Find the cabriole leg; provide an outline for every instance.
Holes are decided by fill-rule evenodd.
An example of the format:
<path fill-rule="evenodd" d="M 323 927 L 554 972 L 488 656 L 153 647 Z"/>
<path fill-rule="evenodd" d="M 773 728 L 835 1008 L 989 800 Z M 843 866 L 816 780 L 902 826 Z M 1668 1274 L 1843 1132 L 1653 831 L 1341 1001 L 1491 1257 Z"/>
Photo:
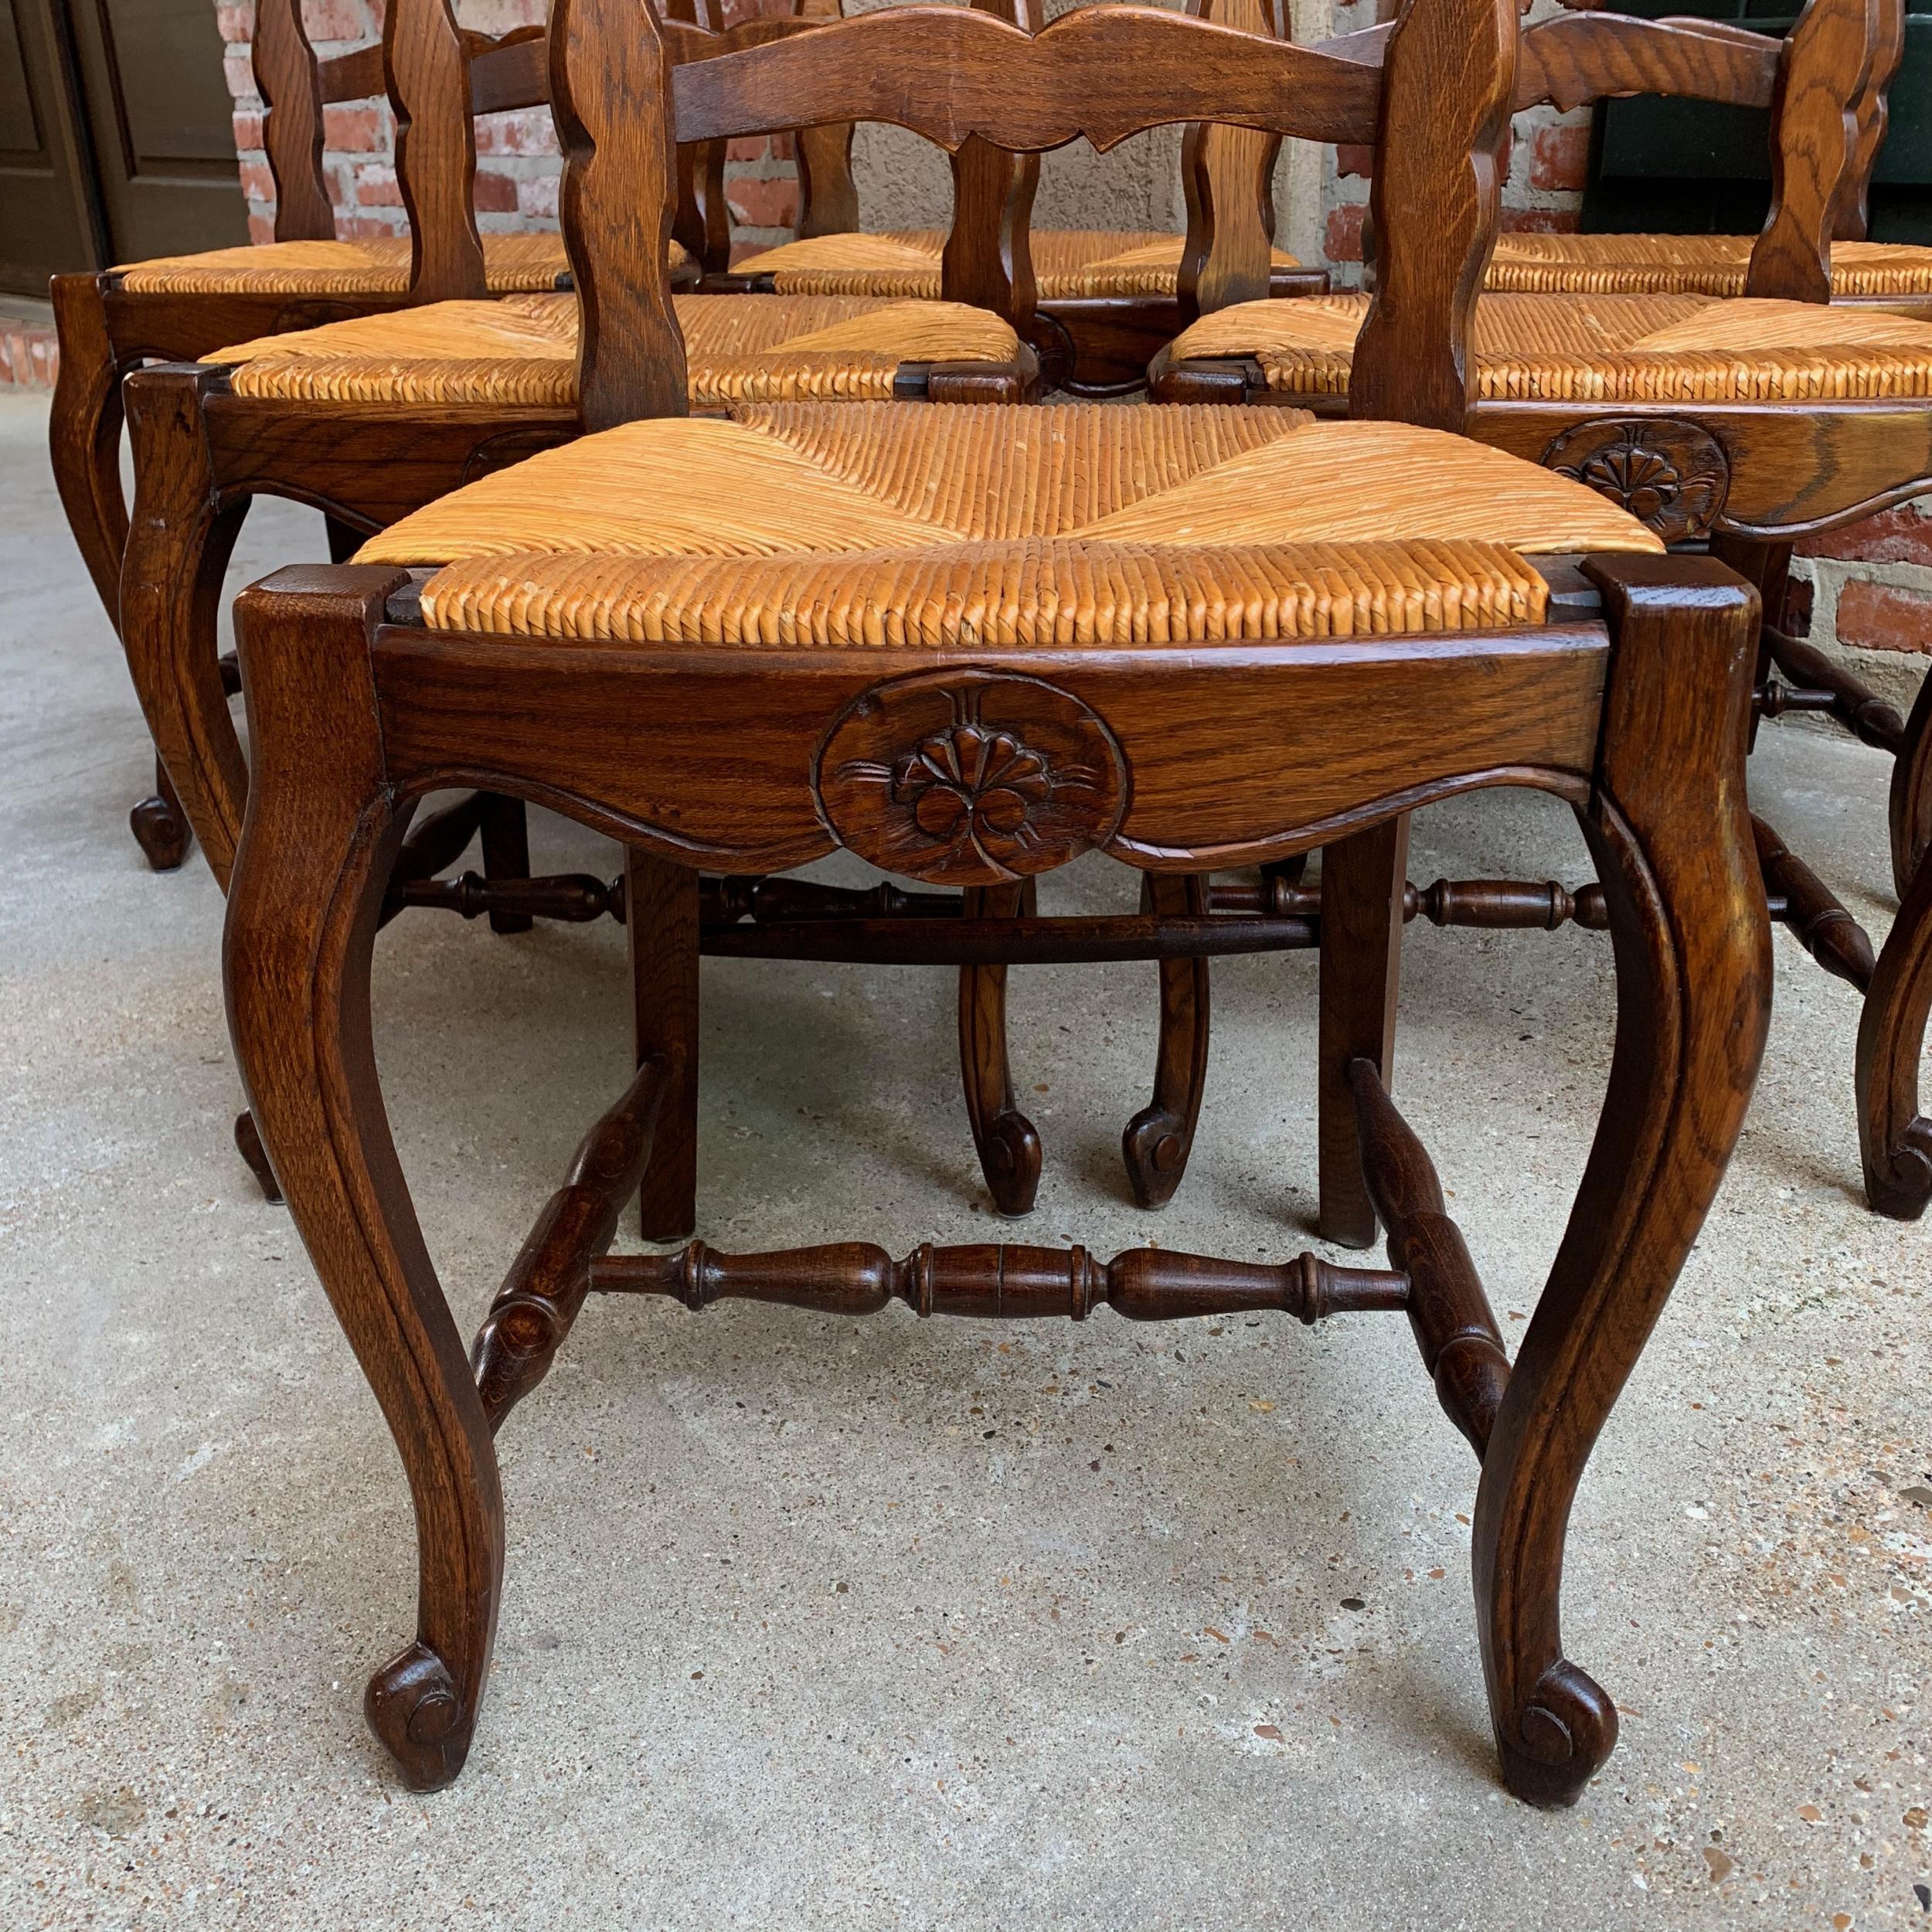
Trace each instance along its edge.
<path fill-rule="evenodd" d="M 1901 906 L 1876 963 L 1862 1013 L 1856 1059 L 1856 1093 L 1864 1175 L 1869 1202 L 1874 1210 L 1899 1219 L 1917 1219 L 1932 1199 L 1932 1121 L 1920 1112 L 1919 1072 L 1932 1005 L 1932 859 L 1922 859 L 1904 893 Z"/>
<path fill-rule="evenodd" d="M 1932 841 L 1932 674 L 1923 679 L 1906 724 L 1903 744 L 1895 760 L 1889 801 L 1889 824 L 1894 884 L 1902 901 L 1910 895 L 1913 878 Z"/>
<path fill-rule="evenodd" d="M 970 1125 L 985 1179 L 998 1213 L 1009 1218 L 1025 1216 L 1034 1208 L 1044 1155 L 1039 1132 L 1017 1106 L 1009 1061 L 1006 1012 L 1006 965 L 970 965 L 959 969 L 958 1029 L 964 1092 Z M 965 890 L 963 915 L 966 919 L 1020 917 L 1033 902 L 1030 885 L 1015 884 Z"/>
<path fill-rule="evenodd" d="M 1204 1093 L 1209 1046 L 1210 987 L 1209 961 L 1200 958 L 1162 961 L 1159 966 L 1159 1034 L 1154 1091 L 1151 1104 L 1131 1121 L 1123 1134 L 1123 1154 L 1136 1203 L 1144 1209 L 1158 1208 L 1171 1200 L 1185 1171 Z M 1209 910 L 1206 876 L 1144 874 L 1143 910 L 1164 917 L 1205 917 Z"/>
<path fill-rule="evenodd" d="M 1568 1515 L 1591 1446 L 1655 1322 L 1705 1216 L 1734 1145 L 1753 1087 L 1767 1025 L 1770 969 L 1768 923 L 1744 796 L 1743 762 L 1749 721 L 1757 600 L 1713 563 L 1632 557 L 1594 560 L 1615 642 L 1596 789 L 1581 818 L 1604 889 L 1618 972 L 1617 1040 L 1604 1110 L 1566 1231 L 1507 1387 L 1484 1461 L 1475 1521 L 1475 1580 L 1492 1716 L 1506 1781 L 1528 1802 L 1573 1803 L 1614 1746 L 1617 1723 L 1611 1700 L 1564 1655 L 1559 1617 Z M 1693 570 L 1710 573 L 1699 597 L 1672 586 Z"/>
<path fill-rule="evenodd" d="M 59 494 L 74 538 L 112 626 L 119 629 L 120 574 L 129 525 L 120 470 L 122 368 L 115 357 L 107 321 L 102 282 L 96 274 L 56 275 L 50 285 L 59 349 L 59 367 L 49 418 L 49 456 Z"/>
<path fill-rule="evenodd" d="M 365 1706 L 370 1724 L 414 1788 L 435 1789 L 456 1777 L 467 1753 L 488 1665 L 502 1576 L 502 1522 L 498 1473 L 485 1410 L 422 1238 L 391 1138 L 374 1066 L 369 1002 L 369 961 L 383 895 L 408 815 L 392 811 L 385 791 L 365 638 L 397 574 L 379 568 L 357 573 L 361 594 L 337 594 L 326 624 L 310 599 L 295 623 L 279 592 L 313 580 L 290 570 L 243 597 L 238 613 L 256 744 L 272 749 L 257 763 L 257 789 L 229 902 L 224 956 L 231 1032 L 254 1117 L 313 1263 L 387 1421 L 404 1464 L 415 1505 L 420 1569 L 418 1624 L 414 1641 L 371 1679 Z M 315 681 L 308 671 L 321 651 L 341 675 Z"/>
<path fill-rule="evenodd" d="M 216 878 L 226 887 L 247 799 L 248 777 L 218 663 L 218 617 L 223 577 L 247 509 L 246 497 L 219 507 L 200 398 L 202 378 L 181 369 L 138 372 L 128 379 L 124 393 L 135 457 L 136 505 L 123 573 L 121 634 L 129 668 L 155 743 Z"/>

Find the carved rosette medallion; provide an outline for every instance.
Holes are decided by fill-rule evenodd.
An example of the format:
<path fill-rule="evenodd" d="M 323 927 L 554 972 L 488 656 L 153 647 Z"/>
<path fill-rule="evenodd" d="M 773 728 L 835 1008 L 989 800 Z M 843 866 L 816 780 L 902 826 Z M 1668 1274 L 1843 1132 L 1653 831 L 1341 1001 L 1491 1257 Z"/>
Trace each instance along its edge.
<path fill-rule="evenodd" d="M 1104 723 L 1078 698 L 1034 678 L 950 670 L 918 675 L 874 686 L 846 708 L 820 751 L 815 787 L 825 819 L 843 845 L 882 869 L 932 883 L 964 886 L 992 886 L 1047 872 L 1105 841 L 1116 828 L 1125 804 L 1125 773 L 1120 749 Z"/>
<path fill-rule="evenodd" d="M 1543 456 L 1543 466 L 1575 480 L 1616 502 L 1668 543 L 1706 534 L 1723 509 L 1731 479 L 1728 460 L 1722 445 L 1701 425 L 1675 418 L 1596 420 L 1572 428 L 1555 438 Z"/>

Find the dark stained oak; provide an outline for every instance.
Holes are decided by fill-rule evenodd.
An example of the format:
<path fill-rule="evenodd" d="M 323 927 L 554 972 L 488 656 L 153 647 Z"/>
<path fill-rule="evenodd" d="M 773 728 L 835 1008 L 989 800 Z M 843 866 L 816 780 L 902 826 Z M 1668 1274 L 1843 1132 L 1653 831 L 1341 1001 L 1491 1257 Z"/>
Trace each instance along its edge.
<path fill-rule="evenodd" d="M 1389 821 L 1325 847 L 1322 861 L 1320 989 L 1317 1080 L 1319 1163 L 1318 1230 L 1325 1239 L 1352 1248 L 1372 1245 L 1376 1234 L 1376 1209 L 1359 1150 L 1356 1066 L 1366 1060 L 1384 1086 L 1392 1082 L 1409 829 L 1406 817 Z"/>
<path fill-rule="evenodd" d="M 1135 1203 L 1143 1209 L 1158 1208 L 1172 1199 L 1187 1166 L 1205 1093 L 1210 1019 L 1209 965 L 1206 957 L 1164 959 L 1160 965 L 1158 1030 L 1154 1091 L 1149 1105 L 1132 1117 L 1122 1134 L 1123 1155 Z M 1143 908 L 1156 918 L 1202 920 L 1209 910 L 1206 882 L 1201 876 L 1144 874 Z"/>
<path fill-rule="evenodd" d="M 1932 404 L 1920 399 L 1617 405 L 1478 400 L 1459 408 L 1455 369 L 1423 393 L 1397 358 L 1380 357 L 1364 376 L 1372 328 L 1364 325 L 1347 407 L 1449 427 L 1597 488 L 1672 543 L 1702 541 L 1767 594 L 1782 582 L 1791 543 L 1932 492 Z M 1518 107 L 1649 91 L 1770 108 L 1774 205 L 1753 250 L 1747 289 L 1754 297 L 1826 302 L 1832 239 L 1862 232 L 1864 197 L 1904 32 L 1898 0 L 1809 0 L 1781 43 L 1736 25 L 1692 21 L 1642 22 L 1607 12 L 1564 13 L 1522 29 L 1513 97 Z M 1913 885 L 1932 832 L 1932 707 L 1922 701 L 1912 730 L 1862 681 L 1801 641 L 1770 628 L 1760 655 L 1791 683 L 1760 675 L 1753 719 L 1795 709 L 1824 712 L 1896 758 L 1887 821 L 1893 876 L 1905 906 L 1918 906 Z M 1818 961 L 1886 1009 L 1867 1016 L 1888 1069 L 1912 1057 L 1902 1040 L 1913 1012 L 1910 971 L 1876 974 L 1866 934 L 1822 881 L 1767 828 L 1759 828 L 1760 858 L 1778 917 Z M 1164 351 L 1152 370 L 1157 400 L 1279 402 L 1338 413 L 1336 400 L 1270 393 L 1257 363 L 1238 358 L 1180 364 Z M 1903 1146 L 1917 1105 L 1889 1076 L 1859 1081 L 1867 1176 L 1886 1171 L 1869 1149 Z M 1400 41 L 1380 26 L 1323 43 L 1323 53 L 1369 67 L 1398 60 Z M 1396 918 L 1380 883 L 1360 883 L 1375 903 L 1350 919 Z M 1377 282 L 1390 274 L 1404 244 L 1398 239 L 1376 247 Z M 1875 1179 L 1874 1204 L 1911 1199 L 1914 1190 Z M 1895 933 L 1894 957 L 1912 957 L 1932 937 Z"/>
<path fill-rule="evenodd" d="M 1584 1458 L 1691 1245 L 1735 1138 L 1755 1072 L 1768 1002 L 1768 927 L 1743 803 L 1743 757 L 1755 672 L 1757 602 L 1749 585 L 1705 559 L 1599 559 L 1604 617 L 1572 602 L 1566 623 L 1537 631 L 1263 647 L 987 654 L 775 653 L 750 672 L 741 652 L 542 645 L 419 631 L 405 573 L 368 567 L 284 572 L 243 596 L 238 621 L 257 774 L 231 894 L 225 952 L 233 1034 L 257 1117 L 303 1235 L 391 1423 L 416 1493 L 423 1590 L 415 1641 L 371 1682 L 369 1719 L 410 1782 L 428 1787 L 454 1777 L 476 1721 L 498 1594 L 502 1532 L 490 1428 L 543 1370 L 589 1289 L 672 1294 L 693 1308 L 735 1295 L 854 1315 L 902 1298 L 922 1315 L 1085 1317 L 1104 1299 L 1134 1319 L 1272 1308 L 1307 1318 L 1350 1308 L 1406 1311 L 1444 1404 L 1483 1457 L 1476 1534 L 1478 1604 L 1502 1764 L 1513 1790 L 1537 1803 L 1573 1799 L 1614 1740 L 1609 1700 L 1564 1655 L 1556 1617 L 1566 1517 Z M 857 1243 L 772 1255 L 599 1258 L 664 1100 L 658 1060 L 596 1131 L 512 1270 L 468 1376 L 396 1167 L 369 1044 L 369 952 L 413 798 L 461 783 L 548 804 L 692 875 L 709 846 L 808 856 L 831 839 L 887 838 L 906 876 L 929 884 L 959 867 L 951 845 L 895 828 L 892 800 L 828 808 L 826 743 L 851 716 L 896 722 L 911 748 L 929 729 L 920 694 L 951 680 L 956 714 L 992 688 L 1022 741 L 1091 715 L 1121 760 L 1124 808 L 1100 804 L 1080 836 L 1062 826 L 1049 863 L 1101 847 L 1185 885 L 1221 849 L 1279 859 L 1323 846 L 1328 876 L 1429 792 L 1531 784 L 1575 805 L 1597 855 L 1619 973 L 1619 1028 L 1610 1094 L 1572 1223 L 1516 1366 L 1509 1375 L 1467 1252 L 1442 1214 L 1433 1168 L 1361 1056 L 1349 1073 L 1368 1184 L 1389 1223 L 1397 1266 L 1386 1272 L 1132 1250 L 1104 1265 L 1080 1249 L 917 1247 L 903 1261 Z M 1485 758 L 1435 782 L 1444 664 L 1510 692 L 1487 714 Z M 823 923 L 977 923 L 867 893 Z M 761 889 L 716 887 L 708 903 L 742 922 Z M 1345 685 L 1326 732 L 1305 728 L 1314 699 Z M 1025 879 L 972 887 L 1024 906 Z M 1261 889 L 1303 890 L 1291 863 Z M 1488 902 L 1428 889 L 1441 909 Z M 674 824 L 651 798 L 690 802 Z"/>
<path fill-rule="evenodd" d="M 625 900 L 634 1005 L 634 1043 L 638 1063 L 658 1068 L 657 1134 L 634 1187 L 639 1194 L 638 1231 L 645 1240 L 660 1240 L 686 1237 L 696 1226 L 698 1086 L 699 1064 L 699 880 L 696 872 L 631 849 L 626 852 Z"/>

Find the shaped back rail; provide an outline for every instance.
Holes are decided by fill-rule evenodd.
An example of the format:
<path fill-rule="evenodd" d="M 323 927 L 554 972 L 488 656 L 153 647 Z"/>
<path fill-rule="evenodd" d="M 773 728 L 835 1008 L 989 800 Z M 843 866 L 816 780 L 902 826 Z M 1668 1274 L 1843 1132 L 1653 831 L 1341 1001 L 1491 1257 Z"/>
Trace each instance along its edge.
<path fill-rule="evenodd" d="M 903 126 L 957 156 L 975 139 L 1024 156 L 1086 138 L 1103 151 L 1148 128 L 1196 121 L 1320 141 L 1383 144 L 1395 165 L 1386 187 L 1387 264 L 1355 363 L 1356 413 L 1459 428 L 1464 419 L 1469 313 L 1493 240 L 1498 196 L 1496 159 L 1511 97 L 1516 35 L 1512 0 L 1412 0 L 1378 67 L 1164 10 L 1101 5 L 1080 8 L 1032 36 L 985 12 L 951 7 L 891 9 L 674 68 L 663 32 L 630 0 L 560 0 L 551 36 L 552 97 L 566 155 L 560 208 L 583 314 L 579 389 L 590 427 L 684 410 L 684 359 L 659 253 L 671 218 L 674 128 L 687 140 L 717 140 L 868 119 Z"/>
<path fill-rule="evenodd" d="M 1903 59 L 1906 41 L 1906 0 L 1879 0 L 1879 36 L 1865 93 L 1854 110 L 1855 133 L 1850 170 L 1842 189 L 1833 231 L 1835 240 L 1862 240 L 1868 237 L 1869 183 L 1889 126 L 1889 93 Z"/>
<path fill-rule="evenodd" d="M 388 10 L 383 39 L 325 60 L 317 60 L 295 0 L 258 0 L 253 57 L 256 85 L 265 103 L 264 142 L 277 192 L 276 240 L 333 240 L 334 216 L 321 167 L 324 107 L 389 95 L 396 112 L 397 172 L 412 233 L 412 295 L 423 301 L 481 295 L 485 291 L 481 248 L 471 199 L 475 160 L 471 116 L 545 103 L 548 93 L 545 28 L 528 26 L 496 38 L 458 29 L 446 0 L 396 0 Z"/>
<path fill-rule="evenodd" d="M 1753 250 L 1746 290 L 1753 296 L 1826 302 L 1830 298 L 1830 242 L 1849 219 L 1862 228 L 1865 188 L 1884 129 L 1886 91 L 1903 49 L 1903 0 L 1808 0 L 1796 23 L 1782 41 L 1732 23 L 1682 19 L 1644 20 L 1607 12 L 1557 15 L 1523 29 L 1515 100 L 1517 110 L 1545 102 L 1566 111 L 1598 99 L 1641 94 L 1682 97 L 1770 111 L 1771 209 Z"/>

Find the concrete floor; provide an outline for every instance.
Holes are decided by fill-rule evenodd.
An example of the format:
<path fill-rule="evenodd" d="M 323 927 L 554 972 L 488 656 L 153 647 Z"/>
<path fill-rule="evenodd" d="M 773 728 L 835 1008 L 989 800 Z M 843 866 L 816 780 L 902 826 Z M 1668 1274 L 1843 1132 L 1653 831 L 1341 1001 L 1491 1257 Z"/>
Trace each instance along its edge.
<path fill-rule="evenodd" d="M 1739 1159 L 1580 1494 L 1570 1549 L 1568 1648 L 1621 1703 L 1623 1743 L 1576 1811 L 1546 1816 L 1504 1795 L 1492 1758 L 1467 1580 L 1474 1460 L 1437 1410 L 1399 1321 L 991 1326 L 629 1302 L 592 1305 L 552 1377 L 505 1429 L 509 1570 L 494 1679 L 467 1772 L 449 1793 L 407 1794 L 362 1726 L 363 1680 L 413 1629 L 414 1546 L 400 1465 L 284 1213 L 262 1202 L 228 1142 L 236 1101 L 217 978 L 220 900 L 200 863 L 151 876 L 124 828 L 150 755 L 116 648 L 66 537 L 43 467 L 44 404 L 0 402 L 6 871 L 0 878 L 0 1274 L 5 1281 L 0 1480 L 0 1927 L 900 1927 L 1505 1928 L 1932 1925 L 1932 1604 L 1925 1283 L 1932 1232 L 1873 1219 L 1860 1205 L 1849 1093 L 1856 1002 L 1781 937 L 1771 1047 Z M 934 971 L 707 963 L 702 1233 L 720 1247 L 991 1235 L 954 1081 L 951 984 Z M 403 1158 L 465 1333 L 583 1128 L 624 1077 L 626 979 L 615 930 L 543 930 L 518 939 L 416 913 L 379 942 L 379 1045 Z M 1114 1144 L 1148 1077 L 1151 969 L 1016 973 L 1015 1060 L 1049 1162 L 1029 1238 L 1281 1256 L 1301 1247 L 1313 1199 L 1311 957 L 1217 965 L 1213 1088 L 1182 1198 L 1155 1221 L 1131 1208 Z M 1601 937 L 1421 931 L 1409 945 L 1399 1090 L 1435 1151 L 1507 1330 L 1520 1335 L 1577 1182 L 1607 1066 L 1612 977 Z M 1880 759 L 1810 726 L 1768 729 L 1755 774 L 1761 800 L 1876 930 L 1887 920 Z M 1555 808 L 1492 797 L 1425 815 L 1414 875 L 1587 876 L 1580 840 Z M 247 532 L 237 581 L 321 549 L 317 519 L 272 509 Z M 1127 875 L 1095 861 L 1052 885 L 1051 902 L 1124 903 Z M 546 819 L 539 858 L 612 870 L 611 849 Z"/>

